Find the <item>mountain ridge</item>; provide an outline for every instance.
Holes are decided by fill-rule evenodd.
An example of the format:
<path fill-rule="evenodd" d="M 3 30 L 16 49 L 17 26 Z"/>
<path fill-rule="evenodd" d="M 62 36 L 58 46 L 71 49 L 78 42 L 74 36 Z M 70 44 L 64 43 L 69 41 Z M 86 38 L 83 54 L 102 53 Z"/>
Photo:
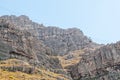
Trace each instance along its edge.
<path fill-rule="evenodd" d="M 26 16 L 24 15 L 18 16 L 14 16 L 14 15 L 10 16 L 6 15 L 8 16 L 1 16 L 0 19 L 0 71 L 7 70 L 8 73 L 13 74 L 13 73 L 10 72 L 18 71 L 22 74 L 24 74 L 27 76 L 29 76 L 24 73 L 32 74 L 33 79 L 32 77 L 31 80 L 37 79 L 35 80 L 70 80 L 119 80 L 120 78 L 120 42 L 104 45 L 98 44 L 94 42 L 86 36 L 84 34 L 80 29 L 74 28 L 64 29 L 52 26 L 47 27 L 42 24 L 35 23 Z M 38 75 L 40 77 L 38 78 L 34 77 L 34 75 Z M 18 78 L 19 77 L 14 74 L 16 78 Z M 55 75 L 50 75 L 53 74 Z M 43 76 L 44 78 L 41 77 Z M 26 79 L 21 79 L 24 80 Z"/>
<path fill-rule="evenodd" d="M 83 33 L 80 29 L 74 28 L 72 28 L 64 29 L 52 26 L 49 26 L 47 27 L 42 24 L 40 24 L 33 22 L 28 17 L 24 15 L 20 16 L 16 17 L 18 16 L 11 15 L 13 16 L 1 16 L 0 18 L 3 19 L 7 20 L 8 22 L 12 23 L 21 29 L 23 29 L 24 31 L 24 29 L 29 31 L 32 35 L 33 34 L 39 39 L 47 46 L 52 49 L 53 53 L 61 55 L 68 53 L 71 51 L 81 49 L 88 46 L 89 47 L 99 46 L 100 45 L 94 42 L 89 38 L 83 34 Z"/>

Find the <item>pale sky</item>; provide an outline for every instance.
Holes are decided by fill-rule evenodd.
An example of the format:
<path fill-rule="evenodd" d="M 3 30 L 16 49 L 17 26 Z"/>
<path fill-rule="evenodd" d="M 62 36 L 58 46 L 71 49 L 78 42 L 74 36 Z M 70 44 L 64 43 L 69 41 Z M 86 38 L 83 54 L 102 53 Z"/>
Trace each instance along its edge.
<path fill-rule="evenodd" d="M 25 15 L 29 16 L 31 20 L 36 21 L 34 22 L 42 23 L 47 26 L 57 26 L 63 28 L 67 28 L 76 27 L 80 29 L 84 32 L 84 34 L 91 38 L 94 42 L 101 43 L 105 43 L 103 44 L 115 42 L 120 40 L 120 0 L 1 0 L 0 3 L 0 16 L 5 15 L 17 15 L 17 16 L 21 15 Z"/>

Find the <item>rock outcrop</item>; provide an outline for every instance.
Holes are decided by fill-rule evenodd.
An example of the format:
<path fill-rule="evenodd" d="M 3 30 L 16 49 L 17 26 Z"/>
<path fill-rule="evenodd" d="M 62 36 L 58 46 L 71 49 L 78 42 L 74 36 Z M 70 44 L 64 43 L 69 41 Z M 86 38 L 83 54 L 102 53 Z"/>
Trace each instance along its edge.
<path fill-rule="evenodd" d="M 76 80 L 76 79 L 79 80 L 119 80 L 120 78 L 120 42 L 118 42 L 114 44 L 109 44 L 98 49 L 90 53 L 87 53 L 82 56 L 82 58 L 79 63 L 71 67 L 68 68 L 72 71 L 70 72 L 72 77 Z"/>
<path fill-rule="evenodd" d="M 18 27 L 22 30 L 27 30 L 36 37 L 40 40 L 41 40 L 43 44 L 52 49 L 52 53 L 59 54 L 57 55 L 62 55 L 70 52 L 71 51 L 82 49 L 88 47 L 94 47 L 98 45 L 99 44 L 97 44 L 93 42 L 92 41 L 92 40 L 85 36 L 82 31 L 76 28 L 64 29 L 59 28 L 51 26 L 46 27 L 42 24 L 39 24 L 31 21 L 28 17 L 23 15 L 18 17 L 17 17 L 13 15 L 11 16 L 1 16 L 0 19 L 4 19 L 11 23 L 12 23 Z"/>
<path fill-rule="evenodd" d="M 43 67 L 47 69 L 62 69 L 62 67 L 57 57 L 55 58 L 52 57 L 51 53 L 51 49 L 47 47 L 43 44 L 38 39 L 34 37 L 34 35 L 30 33 L 26 30 L 21 30 L 13 24 L 3 19 L 0 19 L 0 59 L 5 59 L 14 58 L 29 62 L 32 66 L 33 65 L 40 67 Z"/>
<path fill-rule="evenodd" d="M 101 45 L 95 43 L 89 38 L 84 35 L 82 31 L 76 28 L 63 29 L 51 26 L 46 27 L 42 24 L 39 24 L 31 21 L 28 17 L 23 15 L 17 17 L 13 15 L 11 16 L 1 16 L 0 19 L 0 59 L 5 60 L 3 59 L 15 58 L 19 60 L 27 61 L 31 66 L 34 66 L 40 69 L 41 68 L 45 68 L 45 70 L 49 72 L 50 71 L 64 75 L 68 80 L 73 80 L 67 75 L 70 74 L 73 79 L 74 80 L 120 80 L 120 42 L 114 43 L 115 44 Z M 64 71 L 64 69 L 69 72 L 68 73 Z M 57 55 L 64 55 L 62 56 L 55 56 Z M 60 61 L 61 58 L 61 63 Z M 62 65 L 60 64 L 63 63 Z"/>
<path fill-rule="evenodd" d="M 85 36 L 84 35 L 79 29 L 75 28 L 66 29 L 62 29 L 55 27 L 43 27 L 45 28 L 40 28 L 38 29 L 39 35 L 39 39 L 43 41 L 44 44 L 51 48 L 54 52 L 55 53 L 60 54 L 58 55 L 69 53 L 71 51 L 82 49 L 86 47 L 94 47 L 92 46 L 96 44 L 94 43 L 90 40 L 90 39 Z"/>

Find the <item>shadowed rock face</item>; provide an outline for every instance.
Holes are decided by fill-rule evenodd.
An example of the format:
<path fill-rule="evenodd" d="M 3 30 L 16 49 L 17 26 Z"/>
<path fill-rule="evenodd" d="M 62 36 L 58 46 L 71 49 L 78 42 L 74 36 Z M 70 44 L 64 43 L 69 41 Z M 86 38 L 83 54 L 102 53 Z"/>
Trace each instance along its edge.
<path fill-rule="evenodd" d="M 31 34 L 35 34 L 33 35 L 38 38 L 38 39 L 42 41 L 42 43 L 52 49 L 53 53 L 55 53 L 61 55 L 67 53 L 69 53 L 71 51 L 77 50 L 87 47 L 94 47 L 98 45 L 94 43 L 93 44 L 92 40 L 85 36 L 81 30 L 74 28 L 66 29 L 62 29 L 55 27 L 52 26 L 46 27 L 44 25 L 35 23 L 36 22 L 32 22 L 31 19 L 30 21 L 28 17 L 23 15 L 18 17 L 17 17 L 13 15 L 11 16 L 4 16 L 0 17 L 0 19 L 4 19 L 11 23 L 12 23 L 18 27 L 22 30 L 25 29 L 23 30 L 28 30 Z"/>
<path fill-rule="evenodd" d="M 109 44 L 100 48 L 101 49 L 98 49 L 91 53 L 83 55 L 82 59 L 78 64 L 73 66 L 74 67 L 70 67 L 71 69 L 71 74 L 74 79 L 87 80 L 119 80 L 120 78 L 120 42 L 118 42 L 114 44 Z"/>

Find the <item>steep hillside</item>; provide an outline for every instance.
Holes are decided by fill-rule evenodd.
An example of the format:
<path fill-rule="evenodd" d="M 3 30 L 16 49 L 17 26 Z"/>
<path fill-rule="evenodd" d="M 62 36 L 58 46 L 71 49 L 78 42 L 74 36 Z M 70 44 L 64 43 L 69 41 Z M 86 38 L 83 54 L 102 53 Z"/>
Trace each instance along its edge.
<path fill-rule="evenodd" d="M 0 47 L 0 51 L 2 56 L 1 58 L 6 58 L 4 59 L 11 58 L 16 58 L 24 60 L 28 59 L 27 60 L 29 61 L 30 59 L 32 63 L 33 60 L 33 64 L 35 61 L 36 63 L 40 63 L 42 65 L 47 62 L 51 60 L 48 60 L 51 58 L 47 56 L 47 55 L 51 54 L 51 50 L 45 46 L 41 42 L 28 32 L 25 30 L 20 30 L 15 26 L 14 25 L 14 24 L 9 23 L 5 20 L 1 20 L 0 23 L 0 40 L 1 38 L 0 43 L 1 43 Z M 50 67 L 49 65 L 48 67 Z M 3 57 L 4 56 L 6 57 Z"/>
<path fill-rule="evenodd" d="M 13 59 L 17 59 L 17 62 L 14 63 L 18 63 L 11 66 L 10 64 L 3 65 L 3 66 L 0 64 L 2 71 L 5 69 L 6 70 L 8 70 L 8 75 L 9 73 L 15 75 L 15 73 L 10 73 L 8 69 L 14 69 L 16 69 L 11 71 L 16 71 L 23 72 L 20 74 L 24 74 L 23 70 L 29 70 L 29 72 L 32 72 L 33 68 L 41 69 L 42 68 L 47 72 L 45 73 L 49 72 L 48 75 L 51 75 L 53 73 L 57 75 L 61 75 L 66 76 L 66 80 L 69 79 L 71 79 L 63 69 L 58 58 L 57 57 L 52 55 L 52 52 L 50 48 L 46 46 L 39 40 L 35 37 L 34 38 L 34 34 L 32 34 L 26 30 L 23 30 L 18 27 L 12 23 L 4 19 L 0 19 L 0 60 L 6 60 Z M 18 60 L 21 60 L 25 62 L 31 66 L 32 66 L 32 68 L 28 67 L 21 67 L 25 64 L 23 64 L 19 61 Z M 52 80 L 60 80 L 56 78 Z M 21 64 L 22 65 L 17 66 L 17 64 Z M 39 78 L 35 80 L 42 80 Z M 30 79 L 33 80 L 34 80 L 34 78 Z M 3 75 L 5 74 L 0 73 Z M 16 77 L 18 78 L 17 75 Z"/>
<path fill-rule="evenodd" d="M 50 71 L 43 68 L 39 68 L 31 66 L 32 65 L 27 62 L 21 60 L 15 59 L 10 59 L 6 60 L 0 61 L 0 80 L 71 80 L 64 75 L 55 73 Z"/>
<path fill-rule="evenodd" d="M 68 53 L 71 51 L 82 49 L 88 47 L 94 47 L 98 45 L 99 44 L 97 44 L 93 42 L 92 41 L 92 40 L 85 36 L 82 31 L 76 28 L 64 29 L 63 29 L 56 27 L 51 26 L 47 27 L 46 28 L 43 24 L 39 24 L 31 21 L 28 17 L 23 15 L 18 17 L 14 16 L 14 15 L 10 16 L 1 16 L 0 19 L 2 19 L 6 20 L 11 23 L 12 23 L 18 27 L 23 30 L 27 30 L 33 34 L 47 46 L 52 49 L 52 53 L 58 54 L 60 55 Z"/>
<path fill-rule="evenodd" d="M 94 42 L 86 36 L 84 35 L 82 31 L 76 28 L 62 29 L 57 27 L 51 26 L 46 27 L 42 24 L 35 23 L 26 16 L 22 15 L 17 17 L 18 16 L 11 15 L 13 16 L 9 16 L 5 15 L 7 16 L 1 16 L 0 19 L 0 76 L 0 80 L 14 80 L 12 79 L 19 80 L 73 80 L 120 80 L 120 42 L 115 43 L 113 44 L 101 45 Z M 8 78 L 4 77 L 8 75 Z"/>
<path fill-rule="evenodd" d="M 95 50 L 100 47 L 101 46 L 94 48 L 86 48 L 78 50 L 72 51 L 70 53 L 63 56 L 60 56 L 58 57 L 61 62 L 62 65 L 64 69 L 67 69 L 72 66 L 78 64 L 76 63 L 80 63 L 79 62 L 82 58 L 84 54 L 89 53 Z"/>
<path fill-rule="evenodd" d="M 72 77 L 74 78 L 72 79 L 79 80 L 120 80 L 120 42 L 118 42 L 114 44 L 109 44 L 98 49 L 97 49 L 94 51 L 90 53 L 87 53 L 82 56 L 82 58 L 79 63 L 71 67 L 69 67 L 70 72 Z"/>

